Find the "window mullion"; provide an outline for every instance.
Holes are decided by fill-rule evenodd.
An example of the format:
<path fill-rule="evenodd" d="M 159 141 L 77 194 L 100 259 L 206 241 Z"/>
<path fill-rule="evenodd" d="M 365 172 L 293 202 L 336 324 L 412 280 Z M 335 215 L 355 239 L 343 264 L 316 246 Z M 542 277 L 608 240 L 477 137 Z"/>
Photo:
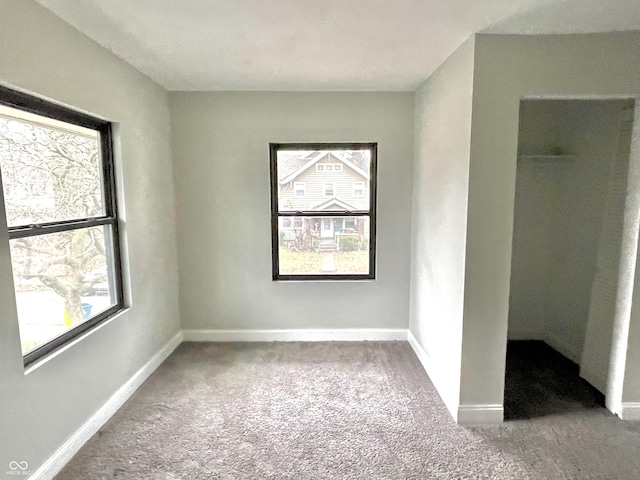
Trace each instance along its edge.
<path fill-rule="evenodd" d="M 98 218 L 86 219 L 69 221 L 25 226 L 15 227 L 9 228 L 9 238 L 14 239 L 56 233 L 90 227 L 114 224 L 116 220 L 111 217 L 100 217 Z"/>
<path fill-rule="evenodd" d="M 371 210 L 364 210 L 362 211 L 289 211 L 277 212 L 276 215 L 278 217 L 347 217 L 354 216 L 352 217 L 365 216 L 371 216 Z"/>

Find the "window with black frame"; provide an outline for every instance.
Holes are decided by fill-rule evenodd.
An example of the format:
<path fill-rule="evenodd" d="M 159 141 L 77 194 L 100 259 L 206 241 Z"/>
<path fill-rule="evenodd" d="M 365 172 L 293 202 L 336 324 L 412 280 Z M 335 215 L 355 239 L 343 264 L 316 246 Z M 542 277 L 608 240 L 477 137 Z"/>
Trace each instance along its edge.
<path fill-rule="evenodd" d="M 0 171 L 9 240 L 20 335 L 24 362 L 28 364 L 52 351 L 123 309 L 123 296 L 118 238 L 118 224 L 115 191 L 111 123 L 70 109 L 0 86 Z"/>
<path fill-rule="evenodd" d="M 376 188 L 377 143 L 306 143 L 286 144 L 270 143 L 273 280 L 346 280 L 375 278 Z"/>

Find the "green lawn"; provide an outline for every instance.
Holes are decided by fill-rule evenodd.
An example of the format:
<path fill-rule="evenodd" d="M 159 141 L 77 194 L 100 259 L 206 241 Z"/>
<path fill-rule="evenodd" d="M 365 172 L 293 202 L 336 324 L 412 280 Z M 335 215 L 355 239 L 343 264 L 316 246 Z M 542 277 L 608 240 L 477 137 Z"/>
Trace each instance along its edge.
<path fill-rule="evenodd" d="M 333 255 L 335 269 L 337 274 L 364 274 L 368 273 L 369 261 L 368 251 L 344 252 L 322 253 L 312 252 L 295 252 L 285 248 L 279 248 L 280 270 L 280 274 L 321 274 L 322 255 Z"/>

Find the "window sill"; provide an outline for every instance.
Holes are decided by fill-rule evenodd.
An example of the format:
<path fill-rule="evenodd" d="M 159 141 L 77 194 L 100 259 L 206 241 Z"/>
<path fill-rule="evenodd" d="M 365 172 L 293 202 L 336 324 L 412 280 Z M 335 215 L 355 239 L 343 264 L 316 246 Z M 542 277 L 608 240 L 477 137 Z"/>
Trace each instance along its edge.
<path fill-rule="evenodd" d="M 25 376 L 29 374 L 55 358 L 84 339 L 112 322 L 130 310 L 130 307 L 125 307 L 118 311 L 106 319 L 69 341 L 62 345 L 58 348 L 36 360 L 24 367 L 24 374 Z"/>

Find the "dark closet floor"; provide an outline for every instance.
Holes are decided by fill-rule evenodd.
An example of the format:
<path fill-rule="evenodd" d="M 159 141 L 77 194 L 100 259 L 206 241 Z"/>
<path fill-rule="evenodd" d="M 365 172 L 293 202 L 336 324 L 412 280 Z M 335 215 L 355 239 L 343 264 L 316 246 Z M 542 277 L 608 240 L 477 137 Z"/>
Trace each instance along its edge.
<path fill-rule="evenodd" d="M 505 384 L 505 420 L 527 419 L 551 415 L 604 407 L 604 396 L 579 376 L 579 366 L 541 341 L 509 341 L 507 348 L 506 379 Z"/>

